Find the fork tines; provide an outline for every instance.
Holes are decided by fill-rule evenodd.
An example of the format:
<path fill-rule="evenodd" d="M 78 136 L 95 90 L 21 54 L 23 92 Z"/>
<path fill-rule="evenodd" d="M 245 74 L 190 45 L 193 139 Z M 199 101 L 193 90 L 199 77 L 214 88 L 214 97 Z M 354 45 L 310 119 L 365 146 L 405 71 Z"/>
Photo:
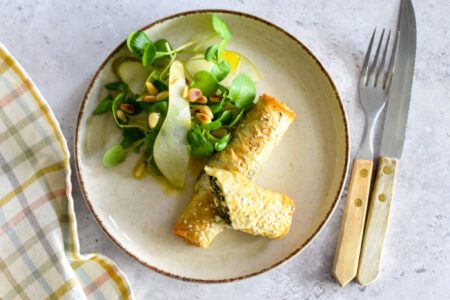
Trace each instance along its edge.
<path fill-rule="evenodd" d="M 389 87 L 390 82 L 392 78 L 394 64 L 397 50 L 398 46 L 398 39 L 399 33 L 396 35 L 393 48 L 390 57 L 388 66 L 386 66 L 387 55 L 391 36 L 391 31 L 389 31 L 385 42 L 384 39 L 385 29 L 383 29 L 374 55 L 372 63 L 369 63 L 371 56 L 372 48 L 376 33 L 376 28 L 375 28 L 371 37 L 364 61 L 361 73 L 361 78 L 366 86 L 380 87 L 381 89 L 385 89 Z M 383 41 L 384 43 L 384 51 L 383 49 L 381 60 L 379 60 L 380 52 L 383 45 Z"/>

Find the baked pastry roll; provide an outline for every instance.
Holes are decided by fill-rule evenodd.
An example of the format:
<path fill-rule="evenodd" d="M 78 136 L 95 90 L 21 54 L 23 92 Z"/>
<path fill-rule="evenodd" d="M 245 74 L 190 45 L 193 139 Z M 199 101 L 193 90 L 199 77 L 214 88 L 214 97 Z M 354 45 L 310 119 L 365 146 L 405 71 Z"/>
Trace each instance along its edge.
<path fill-rule="evenodd" d="M 274 98 L 264 94 L 255 105 L 243 118 L 235 130 L 231 141 L 224 151 L 216 153 L 209 161 L 208 166 L 236 172 L 246 177 L 251 178 L 259 172 L 263 164 L 297 115 L 288 107 Z M 224 230 L 226 223 L 217 213 L 210 187 L 209 177 L 202 171 L 194 188 L 192 199 L 176 224 L 174 230 L 175 234 L 184 238 L 191 243 L 200 247 L 208 247 L 220 233 Z"/>
<path fill-rule="evenodd" d="M 254 235 L 259 235 L 274 239 L 280 238 L 284 236 L 289 232 L 295 207 L 294 201 L 284 194 L 275 192 L 259 187 L 250 179 L 236 172 L 232 172 L 221 169 L 213 168 L 206 166 L 205 171 L 209 178 L 215 206 L 222 219 L 233 228 Z"/>

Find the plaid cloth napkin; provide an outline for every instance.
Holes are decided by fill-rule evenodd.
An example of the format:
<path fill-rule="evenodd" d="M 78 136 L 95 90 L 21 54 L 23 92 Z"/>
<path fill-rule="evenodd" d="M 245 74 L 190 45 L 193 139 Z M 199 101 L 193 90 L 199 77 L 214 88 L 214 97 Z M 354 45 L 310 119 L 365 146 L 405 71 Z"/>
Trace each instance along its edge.
<path fill-rule="evenodd" d="M 56 119 L 43 98 L 25 72 L 4 47 L 0 44 L 0 230 L 0 299 L 128 299 L 133 297 L 130 286 L 125 276 L 110 259 L 97 254 L 80 255 L 75 216 L 71 194 L 69 155 L 67 146 Z"/>

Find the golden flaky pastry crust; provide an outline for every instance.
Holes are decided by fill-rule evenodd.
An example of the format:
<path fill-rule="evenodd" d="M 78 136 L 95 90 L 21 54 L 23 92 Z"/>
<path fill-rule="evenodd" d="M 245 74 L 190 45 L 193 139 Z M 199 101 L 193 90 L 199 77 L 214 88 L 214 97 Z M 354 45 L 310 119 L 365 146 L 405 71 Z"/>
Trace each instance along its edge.
<path fill-rule="evenodd" d="M 264 94 L 238 125 L 229 144 L 223 152 L 216 153 L 209 162 L 208 166 L 237 172 L 250 179 L 259 172 L 263 164 L 297 115 L 286 105 L 272 97 Z M 200 176 L 194 188 L 193 197 L 174 228 L 174 233 L 184 238 L 191 243 L 200 247 L 208 247 L 213 241 L 224 229 L 226 224 L 216 213 L 213 199 L 210 188 L 208 176 L 203 172 Z"/>
<path fill-rule="evenodd" d="M 277 239 L 283 237 L 289 232 L 295 207 L 294 201 L 285 194 L 274 192 L 270 190 L 259 187 L 250 179 L 236 172 L 232 172 L 221 169 L 213 168 L 206 166 L 205 171 L 207 175 L 213 178 L 215 187 L 211 189 L 215 198 L 217 193 L 221 194 L 214 201 L 218 209 L 226 210 L 233 229 L 240 230 L 253 235 L 259 235 L 267 237 L 271 239 Z"/>

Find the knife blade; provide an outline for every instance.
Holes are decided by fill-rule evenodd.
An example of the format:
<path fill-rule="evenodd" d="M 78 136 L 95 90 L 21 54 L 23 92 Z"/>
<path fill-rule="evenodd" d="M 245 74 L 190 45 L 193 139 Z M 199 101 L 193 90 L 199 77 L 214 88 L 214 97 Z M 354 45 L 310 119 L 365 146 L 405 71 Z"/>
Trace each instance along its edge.
<path fill-rule="evenodd" d="M 401 0 L 398 26 L 398 47 L 394 65 L 394 72 L 390 88 L 387 112 L 383 131 L 378 168 L 370 203 L 364 235 L 357 277 L 358 282 L 363 285 L 367 284 L 375 280 L 379 276 L 382 251 L 389 221 L 389 217 L 394 188 L 394 182 L 398 159 L 402 156 L 405 139 L 405 134 L 412 88 L 416 47 L 416 24 L 413 6 L 410 0 Z"/>
<path fill-rule="evenodd" d="M 399 19 L 397 27 L 399 35 L 398 48 L 397 54 L 394 66 L 394 73 L 391 84 L 389 94 L 389 98 L 380 149 L 380 155 L 397 158 L 401 158 L 403 150 L 410 100 L 413 79 L 416 48 L 416 23 L 414 11 L 411 0 L 402 0 L 401 5 Z"/>

